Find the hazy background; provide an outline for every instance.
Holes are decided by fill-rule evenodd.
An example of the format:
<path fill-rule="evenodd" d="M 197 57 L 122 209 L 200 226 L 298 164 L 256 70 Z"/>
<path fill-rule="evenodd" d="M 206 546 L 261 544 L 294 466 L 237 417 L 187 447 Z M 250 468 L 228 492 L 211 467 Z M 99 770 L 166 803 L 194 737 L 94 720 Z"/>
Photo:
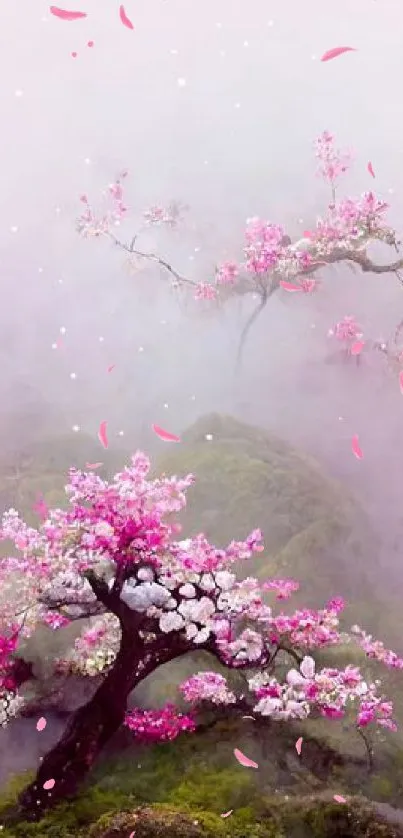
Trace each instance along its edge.
<path fill-rule="evenodd" d="M 216 261 L 241 257 L 245 219 L 255 214 L 284 224 L 293 238 L 312 225 L 328 199 L 326 187 L 316 178 L 312 141 L 324 128 L 335 132 L 338 145 L 356 150 L 356 163 L 340 188 L 351 196 L 373 187 L 392 203 L 391 218 L 403 231 L 402 167 L 403 151 L 402 48 L 403 7 L 399 0 L 361 0 L 270 2 L 263 0 L 127 0 L 126 11 L 136 27 L 131 32 L 119 22 L 119 0 L 79 0 L 66 6 L 89 12 L 86 20 L 66 23 L 51 16 L 46 2 L 2 0 L 0 11 L 1 196 L 0 421 L 3 449 L 25 443 L 42 421 L 47 431 L 96 434 L 101 420 L 108 420 L 110 445 L 119 444 L 121 432 L 128 447 L 162 448 L 150 429 L 154 421 L 177 433 L 206 411 L 224 411 L 271 429 L 315 456 L 361 498 L 384 542 L 380 565 L 391 570 L 390 586 L 401 582 L 402 509 L 401 505 L 403 402 L 396 379 L 374 358 L 360 369 L 328 364 L 328 327 L 346 314 L 355 314 L 368 336 L 385 338 L 403 316 L 403 291 L 393 276 L 352 275 L 346 268 L 323 272 L 324 286 L 316 296 L 278 294 L 258 323 L 247 346 L 241 374 L 234 371 L 237 338 L 253 301 L 238 302 L 221 312 L 174 295 L 164 276 L 151 269 L 141 278 L 124 271 L 124 257 L 107 241 L 82 241 L 74 228 L 81 207 L 78 196 L 86 192 L 96 206 L 104 190 L 122 168 L 130 169 L 127 199 L 133 211 L 120 233 L 130 239 L 140 212 L 150 204 L 179 199 L 191 207 L 182 231 L 148 240 L 181 271 L 198 281 L 212 276 Z M 323 64 L 319 59 L 326 50 L 341 45 L 356 47 L 357 51 Z M 358 462 L 351 453 L 351 435 L 359 434 L 365 460 Z M 20 425 L 14 419 L 19 410 L 34 418 Z M 377 174 L 374 182 L 366 172 L 369 159 Z M 54 351 L 51 345 L 62 336 L 63 348 Z M 113 362 L 117 366 L 109 376 L 105 369 Z"/>

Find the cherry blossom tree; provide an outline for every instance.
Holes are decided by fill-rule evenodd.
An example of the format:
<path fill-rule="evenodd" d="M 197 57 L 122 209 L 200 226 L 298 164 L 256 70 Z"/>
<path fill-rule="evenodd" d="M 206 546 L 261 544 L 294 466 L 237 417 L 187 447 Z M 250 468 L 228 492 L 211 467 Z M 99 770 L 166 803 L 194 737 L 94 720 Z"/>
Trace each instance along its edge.
<path fill-rule="evenodd" d="M 33 818 L 62 798 L 74 793 L 108 740 L 124 723 L 140 740 L 165 741 L 196 730 L 204 708 L 218 708 L 264 720 L 302 720 L 319 715 L 350 720 L 368 744 L 370 728 L 396 729 L 391 702 L 383 694 L 380 680 L 366 680 L 358 667 L 316 668 L 314 653 L 337 644 L 356 643 L 368 656 L 394 669 L 403 669 L 403 660 L 356 626 L 348 633 L 341 629 L 339 619 L 344 601 L 334 597 L 321 610 L 301 609 L 288 613 L 274 607 L 299 588 L 293 579 L 273 579 L 262 582 L 252 576 L 237 578 L 236 567 L 264 551 L 261 531 L 255 530 L 243 542 L 233 541 L 224 549 L 211 545 L 203 534 L 183 539 L 177 515 L 186 504 L 186 494 L 194 480 L 193 476 L 149 478 L 150 463 L 144 454 L 138 451 L 127 467 L 108 483 L 95 474 L 71 469 L 67 486 L 68 509 L 50 509 L 36 530 L 24 523 L 13 508 L 2 516 L 1 541 L 14 543 L 16 556 L 0 558 L 0 580 L 4 596 L 0 617 L 0 687 L 3 725 L 20 712 L 25 702 L 20 687 L 31 674 L 17 654 L 28 637 L 43 623 L 57 631 L 73 621 L 85 618 L 80 636 L 64 658 L 54 661 L 55 671 L 102 677 L 92 699 L 73 714 L 59 742 L 44 757 L 35 778 L 20 796 L 20 807 Z M 197 649 L 210 654 L 216 670 L 194 673 L 179 688 L 190 709 L 184 713 L 169 703 L 161 710 L 127 709 L 128 697 L 134 688 L 163 665 Z M 18 578 L 18 596 L 12 590 Z"/>
<path fill-rule="evenodd" d="M 238 360 L 240 360 L 248 332 L 275 292 L 312 294 L 318 289 L 326 268 L 337 263 L 344 263 L 354 270 L 378 274 L 393 273 L 402 285 L 403 255 L 399 255 L 401 244 L 394 229 L 388 225 L 386 218 L 388 204 L 376 196 L 373 191 L 365 192 L 358 198 L 337 198 L 338 182 L 351 164 L 352 154 L 336 149 L 333 135 L 325 130 L 314 143 L 315 155 L 318 163 L 317 174 L 323 178 L 330 187 L 331 199 L 322 217 L 318 217 L 312 230 L 305 231 L 303 237 L 293 243 L 283 226 L 255 217 L 247 220 L 243 258 L 227 261 L 216 266 L 211 279 L 199 281 L 182 275 L 167 261 L 155 253 L 138 248 L 138 238 L 147 228 L 165 225 L 173 229 L 180 221 L 183 209 L 175 203 L 166 209 L 156 205 L 145 212 L 137 234 L 128 243 L 119 239 L 116 233 L 126 218 L 128 209 L 124 201 L 123 187 L 127 171 L 108 187 L 113 209 L 100 216 L 95 213 L 85 195 L 81 197 L 86 209 L 77 221 L 77 230 L 85 237 L 108 236 L 117 248 L 125 252 L 133 268 L 137 270 L 148 261 L 157 264 L 170 280 L 174 288 L 188 288 L 197 300 L 215 300 L 224 302 L 236 296 L 252 295 L 259 302 L 245 324 L 240 337 Z M 344 320 L 329 332 L 343 342 L 347 357 L 354 344 L 352 355 L 358 358 L 364 348 L 382 352 L 403 370 L 403 345 L 399 345 L 403 322 L 399 323 L 391 340 L 387 343 L 373 340 L 360 334 L 360 347 L 357 341 L 351 341 L 354 318 L 348 315 L 345 319 L 351 327 L 343 332 Z M 377 263 L 368 255 L 368 249 L 373 242 L 382 242 L 395 250 L 396 258 L 384 264 Z"/>

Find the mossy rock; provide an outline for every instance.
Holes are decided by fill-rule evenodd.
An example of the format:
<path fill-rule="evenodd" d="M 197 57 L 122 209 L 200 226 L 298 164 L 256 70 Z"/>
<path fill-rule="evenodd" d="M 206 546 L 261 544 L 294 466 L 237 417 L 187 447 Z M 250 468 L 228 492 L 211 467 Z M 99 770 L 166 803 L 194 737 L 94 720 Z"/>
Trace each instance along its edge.
<path fill-rule="evenodd" d="M 133 813 L 120 814 L 111 818 L 105 817 L 90 831 L 89 838 L 128 838 L 133 833 L 138 838 L 214 838 L 223 834 L 223 830 L 219 831 L 222 826 L 218 818 L 212 816 L 211 820 L 215 822 L 212 829 L 207 828 L 199 822 L 197 818 L 168 808 L 149 807 L 141 809 Z"/>
<path fill-rule="evenodd" d="M 88 838 L 172 838 L 402 838 L 403 831 L 399 825 L 387 822 L 366 799 L 358 797 L 351 798 L 343 805 L 331 799 L 311 795 L 305 798 L 278 798 L 269 802 L 265 809 L 264 804 L 258 813 L 248 809 L 235 811 L 227 820 L 211 812 L 202 810 L 184 811 L 165 805 L 139 808 L 133 811 L 101 816 L 97 823 L 89 829 Z"/>
<path fill-rule="evenodd" d="M 268 805 L 268 815 L 284 829 L 287 838 L 402 838 L 403 830 L 397 823 L 388 822 L 367 799 L 359 796 L 347 798 L 345 803 L 337 803 L 330 794 L 301 797 L 272 799 Z"/>

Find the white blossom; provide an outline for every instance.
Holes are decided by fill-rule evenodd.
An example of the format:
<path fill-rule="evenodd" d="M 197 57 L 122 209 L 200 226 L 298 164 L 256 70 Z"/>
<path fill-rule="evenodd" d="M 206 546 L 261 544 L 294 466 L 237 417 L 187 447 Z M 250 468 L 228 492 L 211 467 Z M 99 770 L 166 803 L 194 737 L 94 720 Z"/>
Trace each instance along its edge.
<path fill-rule="evenodd" d="M 200 581 L 200 587 L 207 592 L 210 592 L 214 590 L 216 586 L 215 582 L 211 574 L 207 573 L 201 576 Z"/>
<path fill-rule="evenodd" d="M 198 631 L 197 626 L 193 623 L 189 623 L 186 627 L 185 631 L 186 635 L 187 640 L 192 640 L 198 633 Z"/>
<path fill-rule="evenodd" d="M 151 568 L 145 567 L 138 569 L 137 576 L 137 578 L 141 581 L 146 582 L 150 582 L 154 581 L 154 573 Z"/>
<path fill-rule="evenodd" d="M 218 571 L 215 576 L 216 584 L 224 591 L 228 591 L 232 589 L 236 581 L 236 575 L 227 571 Z"/>
<path fill-rule="evenodd" d="M 186 583 L 180 587 L 179 591 L 180 595 L 186 598 L 194 598 L 196 595 L 196 591 L 195 587 L 191 584 L 190 583 Z"/>
<path fill-rule="evenodd" d="M 208 639 L 210 635 L 210 630 L 206 627 L 197 632 L 198 633 L 194 636 L 193 641 L 195 644 L 201 644 L 205 643 Z"/>
<path fill-rule="evenodd" d="M 181 629 L 185 624 L 183 619 L 179 613 L 175 612 L 163 613 L 159 620 L 159 627 L 163 633 L 169 633 L 173 631 L 177 631 Z"/>
<path fill-rule="evenodd" d="M 213 601 L 206 597 L 203 597 L 199 600 L 183 601 L 180 605 L 178 610 L 184 617 L 195 622 L 206 624 L 211 618 L 215 612 L 215 607 Z"/>
<path fill-rule="evenodd" d="M 305 656 L 300 666 L 300 670 L 305 679 L 312 679 L 315 674 L 315 662 L 313 658 L 309 656 Z"/>

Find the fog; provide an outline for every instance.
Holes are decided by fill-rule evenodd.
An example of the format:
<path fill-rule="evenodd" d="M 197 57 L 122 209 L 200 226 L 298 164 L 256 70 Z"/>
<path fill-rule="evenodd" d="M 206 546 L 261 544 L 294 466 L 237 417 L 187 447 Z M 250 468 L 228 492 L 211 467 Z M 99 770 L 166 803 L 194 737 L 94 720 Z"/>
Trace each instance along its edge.
<path fill-rule="evenodd" d="M 151 267 L 139 276 L 125 270 L 123 257 L 108 240 L 83 240 L 74 228 L 83 192 L 98 206 L 103 192 L 121 170 L 128 168 L 129 218 L 118 233 L 129 241 L 144 208 L 178 199 L 189 207 L 182 229 L 145 240 L 183 274 L 198 281 L 212 277 L 215 264 L 226 258 L 241 259 L 245 218 L 256 214 L 283 224 L 294 239 L 310 226 L 329 200 L 326 188 L 316 176 L 312 140 L 326 128 L 335 133 L 338 145 L 355 150 L 355 164 L 340 188 L 349 195 L 372 188 L 391 203 L 391 220 L 403 230 L 401 171 L 403 159 L 400 38 L 403 10 L 397 0 L 367 0 L 297 3 L 166 0 L 126 3 L 134 32 L 121 25 L 117 3 L 82 0 L 87 19 L 69 23 L 51 16 L 46 2 L 22 4 L 4 0 L 0 12 L 2 194 L 0 224 L 2 303 L 0 314 L 1 390 L 0 406 L 3 448 L 23 446 L 39 427 L 63 434 L 86 432 L 96 436 L 100 421 L 108 420 L 111 445 L 141 446 L 151 452 L 163 450 L 150 429 L 153 421 L 177 433 L 207 411 L 223 411 L 270 429 L 313 455 L 361 499 L 383 541 L 382 586 L 401 582 L 401 498 L 403 402 L 396 379 L 375 357 L 359 367 L 329 364 L 328 328 L 346 314 L 354 314 L 368 335 L 387 338 L 403 314 L 403 293 L 394 275 L 355 275 L 342 267 L 322 271 L 323 286 L 317 295 L 276 295 L 250 334 L 241 370 L 235 364 L 238 337 L 254 301 L 236 301 L 220 310 L 172 290 L 166 275 Z M 325 51 L 342 43 L 358 50 L 324 64 L 319 59 Z M 351 435 L 359 434 L 365 458 L 359 463 L 351 454 Z M 16 423 L 17 413 L 32 415 L 32 422 Z M 367 161 L 374 163 L 375 182 L 367 175 Z M 63 347 L 51 349 L 62 336 Z"/>

